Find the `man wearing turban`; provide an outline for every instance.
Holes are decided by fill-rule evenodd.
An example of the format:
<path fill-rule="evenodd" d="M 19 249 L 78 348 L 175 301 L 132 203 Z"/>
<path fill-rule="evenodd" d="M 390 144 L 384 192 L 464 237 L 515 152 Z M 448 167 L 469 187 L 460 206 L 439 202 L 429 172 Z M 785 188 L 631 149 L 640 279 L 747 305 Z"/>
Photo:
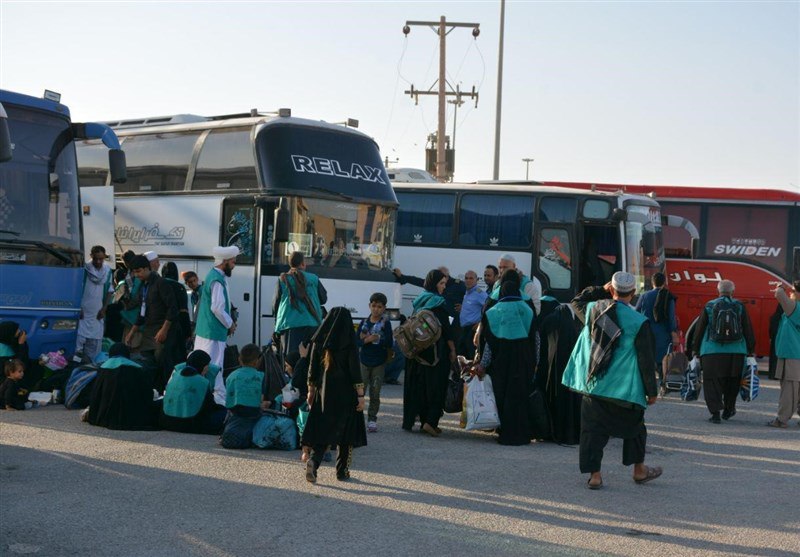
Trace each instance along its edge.
<path fill-rule="evenodd" d="M 206 352 L 211 358 L 212 363 L 222 368 L 227 338 L 235 332 L 236 324 L 232 317 L 232 307 L 227 279 L 232 273 L 239 250 L 236 246 L 218 246 L 213 249 L 214 267 L 209 271 L 201 288 L 200 300 L 198 305 L 194 349 Z M 214 387 L 214 397 L 216 404 L 225 405 L 225 386 L 220 372 Z"/>

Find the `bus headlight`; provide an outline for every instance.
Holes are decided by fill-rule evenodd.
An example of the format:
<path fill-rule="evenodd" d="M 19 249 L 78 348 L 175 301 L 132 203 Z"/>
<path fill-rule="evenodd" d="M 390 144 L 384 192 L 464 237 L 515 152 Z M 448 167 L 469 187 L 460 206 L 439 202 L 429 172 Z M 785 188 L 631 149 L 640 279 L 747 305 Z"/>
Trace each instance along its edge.
<path fill-rule="evenodd" d="M 59 319 L 54 322 L 52 328 L 54 330 L 73 330 L 77 329 L 78 325 L 78 320 L 63 319 Z"/>

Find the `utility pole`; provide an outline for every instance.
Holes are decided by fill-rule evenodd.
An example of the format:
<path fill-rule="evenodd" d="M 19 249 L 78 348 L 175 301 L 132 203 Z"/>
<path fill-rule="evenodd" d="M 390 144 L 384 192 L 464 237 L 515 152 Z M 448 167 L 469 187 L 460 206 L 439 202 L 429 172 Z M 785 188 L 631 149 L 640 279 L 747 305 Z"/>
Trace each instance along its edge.
<path fill-rule="evenodd" d="M 529 167 L 530 163 L 534 161 L 534 158 L 523 158 L 522 161 L 526 163 L 526 176 L 525 180 L 528 181 L 529 179 Z"/>
<path fill-rule="evenodd" d="M 499 37 L 498 72 L 497 89 L 496 114 L 495 142 L 493 172 L 493 180 L 499 180 L 499 168 L 501 117 L 502 89 L 503 59 L 504 23 L 505 0 L 501 0 L 500 26 Z"/>
<path fill-rule="evenodd" d="M 404 92 L 415 99 L 416 104 L 419 100 L 419 95 L 438 95 L 438 113 L 436 167 L 436 176 L 438 180 L 444 182 L 448 180 L 445 147 L 446 96 L 457 95 L 459 99 L 463 95 L 475 99 L 475 106 L 477 107 L 478 94 L 473 86 L 471 93 L 466 93 L 447 91 L 446 68 L 446 36 L 454 29 L 458 27 L 465 27 L 472 28 L 473 37 L 477 38 L 480 32 L 478 23 L 469 23 L 447 22 L 445 16 L 441 16 L 439 21 L 407 21 L 402 32 L 407 36 L 410 32 L 410 26 L 428 26 L 439 36 L 439 77 L 435 85 L 438 85 L 438 90 L 433 92 L 433 86 L 427 91 L 416 90 L 413 86 Z"/>

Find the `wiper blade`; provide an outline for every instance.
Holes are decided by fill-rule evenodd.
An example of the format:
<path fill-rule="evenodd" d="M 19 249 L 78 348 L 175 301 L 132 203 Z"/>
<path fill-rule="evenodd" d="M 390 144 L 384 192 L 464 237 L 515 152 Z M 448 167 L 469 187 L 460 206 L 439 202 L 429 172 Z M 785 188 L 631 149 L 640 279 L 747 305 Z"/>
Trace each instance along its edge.
<path fill-rule="evenodd" d="M 0 233 L 10 234 L 15 236 L 19 236 L 22 234 L 21 233 L 16 231 L 3 229 L 0 229 Z"/>
<path fill-rule="evenodd" d="M 353 201 L 353 197 L 347 195 L 337 191 L 332 190 L 327 188 L 316 186 L 311 186 L 310 190 L 311 189 L 315 190 L 334 195 L 349 201 Z"/>
<path fill-rule="evenodd" d="M 40 248 L 54 256 L 65 263 L 71 263 L 72 259 L 62 251 L 42 241 L 30 240 L 8 239 L 2 241 L 5 243 L 19 245 L 31 245 Z"/>

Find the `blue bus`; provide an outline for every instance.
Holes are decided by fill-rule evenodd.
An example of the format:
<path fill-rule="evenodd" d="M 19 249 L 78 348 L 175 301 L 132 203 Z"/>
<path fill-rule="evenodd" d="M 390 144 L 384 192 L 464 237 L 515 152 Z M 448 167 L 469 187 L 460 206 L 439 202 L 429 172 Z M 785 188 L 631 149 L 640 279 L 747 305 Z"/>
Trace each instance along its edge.
<path fill-rule="evenodd" d="M 0 89 L 0 321 L 15 321 L 27 332 L 30 358 L 36 360 L 42 353 L 63 350 L 68 357 L 74 353 L 84 277 L 84 251 L 75 141 L 90 138 L 101 139 L 109 151 L 109 165 L 114 181 L 125 181 L 125 158 L 115 134 L 107 125 L 92 123 L 80 124 L 71 122 L 68 108 L 60 103 L 60 95 L 47 91 L 44 98 L 37 98 Z"/>

